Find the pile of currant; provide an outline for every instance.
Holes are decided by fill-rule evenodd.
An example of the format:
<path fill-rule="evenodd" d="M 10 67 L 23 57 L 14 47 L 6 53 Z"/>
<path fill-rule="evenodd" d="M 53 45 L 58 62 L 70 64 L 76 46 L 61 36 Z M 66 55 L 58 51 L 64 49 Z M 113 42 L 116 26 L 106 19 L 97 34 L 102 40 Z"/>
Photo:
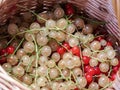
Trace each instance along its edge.
<path fill-rule="evenodd" d="M 50 11 L 41 12 L 37 14 L 33 12 L 27 12 L 18 17 L 12 17 L 8 26 L 7 25 L 7 30 L 10 38 L 5 38 L 1 40 L 0 45 L 0 62 L 2 66 L 12 77 L 16 77 L 19 81 L 27 85 L 33 90 L 87 90 L 85 89 L 94 90 L 104 90 L 112 85 L 112 81 L 114 81 L 117 72 L 120 66 L 120 62 L 116 56 L 116 52 L 113 47 L 111 42 L 106 40 L 103 35 L 98 35 L 93 33 L 95 28 L 94 24 L 88 23 L 83 19 L 78 16 L 80 15 L 75 14 L 75 10 L 71 4 L 66 4 L 63 9 L 60 5 L 57 5 Z"/>

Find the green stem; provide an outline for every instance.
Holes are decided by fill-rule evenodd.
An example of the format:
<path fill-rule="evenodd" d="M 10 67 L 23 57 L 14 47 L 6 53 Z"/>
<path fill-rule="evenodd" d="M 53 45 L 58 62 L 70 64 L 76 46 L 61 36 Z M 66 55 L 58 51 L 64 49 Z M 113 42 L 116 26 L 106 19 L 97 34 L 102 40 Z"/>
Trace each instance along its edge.
<path fill-rule="evenodd" d="M 70 70 L 70 74 L 69 79 L 71 83 L 72 72 Z"/>
<path fill-rule="evenodd" d="M 94 75 L 96 76 L 92 76 L 95 77 L 101 77 L 101 75 Z"/>
<path fill-rule="evenodd" d="M 3 55 L 1 55 L 0 58 L 5 57 L 3 56 L 7 56 L 7 54 Z"/>
<path fill-rule="evenodd" d="M 51 82 L 51 80 L 49 76 L 49 69 L 48 67 L 47 74 L 47 78 L 49 82 L 50 84 Z"/>
<path fill-rule="evenodd" d="M 60 30 L 63 32 L 75 38 L 80 39 L 79 37 L 69 33 L 65 32 L 67 31 Z"/>
<path fill-rule="evenodd" d="M 71 70 L 71 75 L 72 75 L 75 81 L 75 84 L 78 85 L 78 81 L 77 81 L 75 76 Z"/>
<path fill-rule="evenodd" d="M 11 35 L 8 35 L 4 36 L 0 36 L 0 40 L 6 38 L 7 38 Z"/>
<path fill-rule="evenodd" d="M 49 30 L 61 31 L 64 33 L 66 33 L 66 34 L 78 39 L 80 39 L 80 38 L 70 33 L 67 33 L 64 29 L 66 28 L 62 29 L 61 29 L 57 27 L 53 28 L 52 28 Z"/>
<path fill-rule="evenodd" d="M 111 82 L 104 87 L 99 90 L 104 90 L 113 84 L 113 82 Z"/>
<path fill-rule="evenodd" d="M 81 47 L 80 41 L 79 43 L 80 53 L 80 58 L 82 66 L 83 74 L 84 72 L 84 66 L 82 54 Z M 78 31 L 77 30 L 77 32 L 78 32 Z M 80 39 L 80 36 L 79 37 Z"/>
<path fill-rule="evenodd" d="M 23 38 L 17 47 L 12 55 L 14 55 L 21 45 L 23 43 L 24 39 L 25 38 Z"/>
<path fill-rule="evenodd" d="M 7 43 L 7 46 L 13 41 L 16 36 L 17 35 L 13 36 L 11 40 Z"/>
<path fill-rule="evenodd" d="M 91 58 L 96 60 L 100 62 L 107 62 L 109 60 L 99 59 L 92 56 L 90 56 Z"/>
<path fill-rule="evenodd" d="M 34 39 L 35 47 L 36 57 L 36 61 L 35 65 L 36 63 L 35 68 L 36 68 L 35 73 L 35 83 L 36 83 L 38 75 L 37 69 L 38 67 L 38 62 L 39 56 L 38 47 L 35 39 L 33 35 L 32 34 L 33 41 Z"/>
<path fill-rule="evenodd" d="M 26 69 L 26 72 L 28 72 L 31 66 L 34 59 L 33 60 L 31 56 L 30 61 Z"/>
<path fill-rule="evenodd" d="M 21 63 L 21 58 L 17 66 L 20 66 L 22 62 Z"/>
<path fill-rule="evenodd" d="M 36 28 L 38 29 L 31 29 L 29 30 L 27 29 L 28 30 L 15 34 L 18 35 L 28 32 L 36 31 L 37 30 L 42 31 L 44 29 L 40 29 Z"/>
<path fill-rule="evenodd" d="M 59 77 L 54 80 L 60 80 L 65 79 L 63 77 Z"/>
<path fill-rule="evenodd" d="M 98 25 L 103 25 L 107 23 L 108 22 L 102 21 L 95 20 L 88 18 L 87 18 L 83 16 L 78 16 L 81 18 L 91 22 L 92 23 L 94 23 Z"/>
<path fill-rule="evenodd" d="M 69 20 L 73 15 L 68 16 L 70 17 L 65 16 L 66 21 L 67 19 L 68 24 L 69 24 L 73 23 Z"/>
<path fill-rule="evenodd" d="M 109 78 L 112 71 L 112 66 L 110 66 L 110 71 L 108 72 L 108 76 Z"/>
<path fill-rule="evenodd" d="M 41 17 L 33 11 L 25 7 L 18 4 L 16 6 L 20 7 L 21 8 L 25 9 L 32 13 L 32 14 L 36 16 L 40 19 L 44 21 L 48 21 L 47 20 Z"/>
<path fill-rule="evenodd" d="M 63 44 L 61 43 L 56 40 L 57 43 L 64 48 L 70 53 L 70 49 L 69 51 L 65 46 L 61 45 Z M 72 53 L 71 52 L 71 54 L 72 54 Z"/>
<path fill-rule="evenodd" d="M 67 81 L 67 77 L 66 79 L 62 73 L 61 69 L 56 65 L 56 67 L 59 71 L 61 75 L 61 77 Z"/>
<path fill-rule="evenodd" d="M 84 65 L 82 55 L 81 46 L 79 44 L 80 50 L 80 55 L 82 67 L 83 73 L 84 74 Z M 83 75 L 83 76 L 84 76 L 85 75 Z"/>
<path fill-rule="evenodd" d="M 33 78 L 36 76 L 33 74 L 28 74 Z"/>

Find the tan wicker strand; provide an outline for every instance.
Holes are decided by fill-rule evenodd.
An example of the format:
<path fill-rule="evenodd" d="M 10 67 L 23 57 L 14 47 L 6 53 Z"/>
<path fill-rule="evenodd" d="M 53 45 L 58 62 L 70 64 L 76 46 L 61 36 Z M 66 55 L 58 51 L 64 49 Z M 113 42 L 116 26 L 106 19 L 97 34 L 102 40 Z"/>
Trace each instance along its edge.
<path fill-rule="evenodd" d="M 117 0 L 117 4 L 116 5 L 117 9 L 116 13 L 117 11 L 117 17 L 120 25 L 120 0 Z"/>
<path fill-rule="evenodd" d="M 88 13 L 90 17 L 96 18 L 100 20 L 105 20 L 103 21 L 110 22 L 106 25 L 107 29 L 107 30 L 110 34 L 115 36 L 119 41 L 120 43 L 120 30 L 118 25 L 118 21 L 116 17 L 117 14 L 118 17 L 120 21 L 120 15 L 119 11 L 120 5 L 120 0 L 114 0 L 113 6 L 114 5 L 115 7 L 113 11 L 113 9 L 111 0 L 0 0 L 0 25 L 3 25 L 7 20 L 8 19 L 14 15 L 14 14 L 23 12 L 25 9 L 18 7 L 17 8 L 17 4 L 22 5 L 20 6 L 25 6 L 27 8 L 32 9 L 34 10 L 37 6 L 38 4 L 43 5 L 43 9 L 48 9 L 57 3 L 62 3 L 67 2 L 71 3 L 78 8 L 78 11 L 80 8 L 84 8 L 84 10 Z M 0 90 L 30 90 L 29 88 L 23 85 L 11 77 L 3 70 L 1 66 L 0 67 Z M 120 90 L 120 86 L 119 87 L 118 83 L 120 84 L 120 79 L 118 74 L 117 77 L 114 83 L 113 84 L 113 88 L 114 86 L 115 90 Z M 117 11 L 116 15 L 115 14 L 114 10 Z M 116 5 L 117 2 L 117 7 Z"/>
<path fill-rule="evenodd" d="M 115 12 L 115 13 L 119 22 L 119 27 L 120 25 L 120 0 L 112 0 L 113 5 Z"/>
<path fill-rule="evenodd" d="M 1 85 L 4 84 L 5 85 L 5 87 L 8 87 L 9 88 L 9 90 L 15 90 L 15 87 L 18 88 L 18 90 L 32 90 L 29 88 L 25 86 L 19 82 L 14 79 L 10 76 L 4 71 L 3 68 L 0 66 L 0 83 L 2 83 L 2 84 L 0 84 L 0 87 L 2 87 Z M 5 89 L 5 90 L 7 90 Z M 4 90 L 4 89 L 3 90 Z M 16 90 L 17 90 L 17 89 Z"/>
<path fill-rule="evenodd" d="M 108 32 L 113 35 L 117 38 L 118 38 L 119 42 L 120 40 L 120 31 L 117 19 L 114 13 L 114 9 L 113 11 L 112 6 L 111 0 L 107 0 L 104 4 L 103 2 L 106 0 L 89 0 L 89 1 L 86 7 L 86 10 L 91 16 L 100 20 L 103 20 L 110 23 L 106 24 Z M 112 26 L 110 29 L 109 26 Z M 114 23 L 114 28 L 113 26 Z"/>

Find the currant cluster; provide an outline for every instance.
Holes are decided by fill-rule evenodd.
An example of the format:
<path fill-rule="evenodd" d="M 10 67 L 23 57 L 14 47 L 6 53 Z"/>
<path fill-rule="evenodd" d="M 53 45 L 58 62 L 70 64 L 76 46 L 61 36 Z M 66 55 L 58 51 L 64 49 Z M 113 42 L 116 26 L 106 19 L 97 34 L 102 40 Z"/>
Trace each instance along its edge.
<path fill-rule="evenodd" d="M 117 72 L 120 66 L 120 62 L 116 56 L 116 52 L 113 47 L 112 43 L 108 41 L 102 36 L 98 35 L 94 35 L 93 32 L 95 28 L 92 23 L 86 23 L 84 19 L 80 18 L 79 15 L 75 15 L 75 10 L 71 4 L 66 4 L 63 9 L 60 5 L 56 5 L 52 11 L 41 12 L 37 14 L 31 11 L 33 14 L 29 12 L 24 13 L 20 18 L 15 17 L 10 20 L 8 25 L 7 30 L 10 36 L 9 42 L 0 42 L 0 63 L 1 63 L 3 68 L 12 76 L 17 78 L 21 82 L 27 85 L 33 90 L 83 90 L 87 89 L 92 90 L 103 90 L 111 86 L 112 82 L 115 78 Z M 3 47 L 4 45 L 4 49 L 1 49 Z"/>

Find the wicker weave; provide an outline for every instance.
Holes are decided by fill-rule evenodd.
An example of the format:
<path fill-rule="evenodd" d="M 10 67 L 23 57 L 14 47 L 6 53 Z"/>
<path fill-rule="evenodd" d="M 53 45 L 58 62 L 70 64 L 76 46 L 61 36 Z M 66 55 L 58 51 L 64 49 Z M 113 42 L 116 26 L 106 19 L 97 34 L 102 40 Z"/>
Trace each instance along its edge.
<path fill-rule="evenodd" d="M 115 12 L 116 15 L 119 23 L 119 27 L 120 25 L 120 0 L 112 0 L 113 5 Z"/>
<path fill-rule="evenodd" d="M 67 2 L 71 3 L 75 6 L 76 6 L 78 10 L 82 8 L 86 11 L 88 15 L 92 18 L 92 17 L 98 19 L 98 20 L 102 20 L 108 22 L 106 25 L 106 29 L 109 33 L 110 34 L 114 36 L 118 39 L 118 42 L 120 42 L 120 32 L 117 19 L 116 18 L 112 5 L 111 1 L 109 0 L 0 0 L 0 25 L 1 25 L 5 24 L 7 20 L 15 14 L 18 13 L 24 12 L 26 10 L 17 6 L 18 4 L 26 7 L 27 8 L 34 10 L 37 7 L 41 5 L 41 6 L 43 9 L 44 10 L 48 9 L 57 3 L 62 3 Z M 2 68 L 1 66 L 0 69 L 0 90 L 29 90 L 31 89 L 27 88 L 15 80 L 10 77 Z M 113 86 L 115 89 L 116 90 L 120 90 L 120 86 L 118 85 L 117 85 L 119 81 L 118 80 L 119 76 L 117 74 L 117 78 Z"/>

